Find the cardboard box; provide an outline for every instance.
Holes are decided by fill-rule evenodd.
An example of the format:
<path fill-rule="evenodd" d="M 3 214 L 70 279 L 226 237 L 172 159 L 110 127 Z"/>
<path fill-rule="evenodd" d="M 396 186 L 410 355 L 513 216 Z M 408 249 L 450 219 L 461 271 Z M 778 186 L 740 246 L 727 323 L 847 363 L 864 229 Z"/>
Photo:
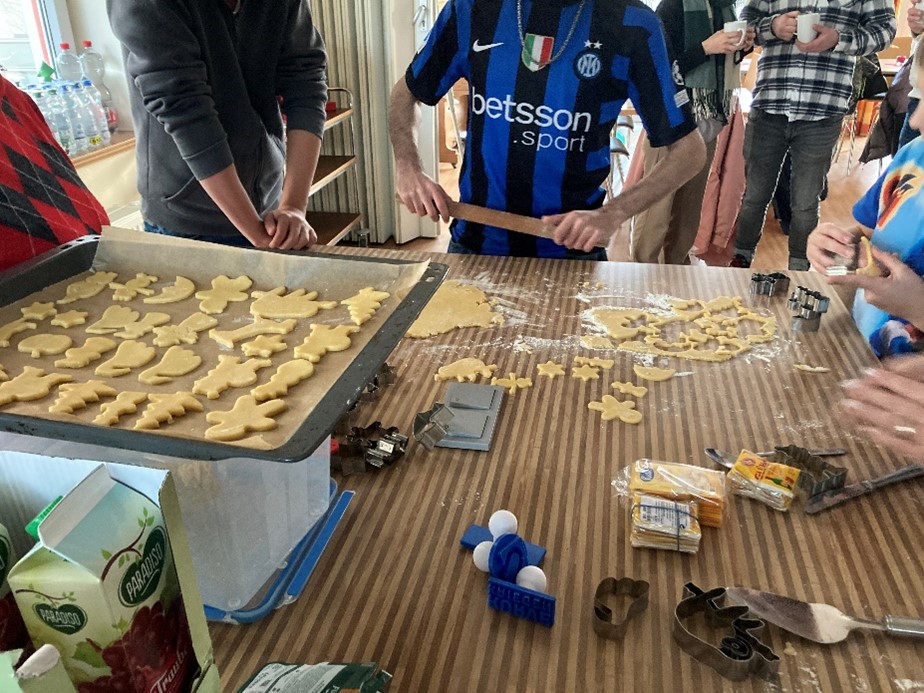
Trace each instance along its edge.
<path fill-rule="evenodd" d="M 219 678 L 194 570 L 185 531 L 180 514 L 175 485 L 171 475 L 166 471 L 115 464 L 105 464 L 106 469 L 111 477 L 144 495 L 160 508 L 170 544 L 170 555 L 174 564 L 191 636 L 193 653 L 200 673 L 192 683 L 190 690 L 195 692 L 216 693 L 220 690 Z M 95 461 L 2 450 L 0 454 L 0 521 L 10 526 L 24 524 L 23 520 L 38 513 L 51 500 L 58 495 L 65 495 L 81 479 L 101 465 Z M 15 447 L 3 445 L 0 439 L 0 447 Z M 24 554 L 25 549 L 18 547 Z"/>

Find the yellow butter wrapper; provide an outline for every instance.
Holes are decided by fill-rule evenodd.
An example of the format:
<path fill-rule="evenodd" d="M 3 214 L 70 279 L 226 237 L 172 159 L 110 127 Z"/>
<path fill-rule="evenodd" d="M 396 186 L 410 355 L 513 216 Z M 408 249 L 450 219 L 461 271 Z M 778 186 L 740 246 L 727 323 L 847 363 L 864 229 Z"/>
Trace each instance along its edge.
<path fill-rule="evenodd" d="M 736 494 L 754 498 L 780 511 L 788 510 L 795 496 L 798 481 L 801 470 L 782 464 L 769 461 L 747 450 L 742 450 L 728 476 L 728 481 Z"/>

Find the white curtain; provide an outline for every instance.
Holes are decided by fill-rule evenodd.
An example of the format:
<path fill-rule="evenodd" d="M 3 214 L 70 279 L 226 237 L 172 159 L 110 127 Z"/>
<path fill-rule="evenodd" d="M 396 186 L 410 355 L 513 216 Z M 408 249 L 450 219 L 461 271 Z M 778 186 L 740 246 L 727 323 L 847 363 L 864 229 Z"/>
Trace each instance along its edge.
<path fill-rule="evenodd" d="M 350 123 L 334 127 L 325 134 L 323 152 L 331 154 L 348 154 L 355 151 L 358 158 L 355 177 L 349 172 L 311 198 L 310 209 L 322 211 L 360 211 L 363 216 L 363 227 L 370 229 L 372 242 L 383 242 L 393 235 L 395 224 L 394 179 L 392 158 L 387 129 L 388 97 L 391 85 L 387 73 L 389 38 L 386 33 L 384 1 L 312 0 L 311 5 L 314 19 L 325 41 L 328 53 L 328 82 L 330 87 L 346 87 L 353 95 L 354 114 L 352 123 L 355 139 L 350 139 Z"/>

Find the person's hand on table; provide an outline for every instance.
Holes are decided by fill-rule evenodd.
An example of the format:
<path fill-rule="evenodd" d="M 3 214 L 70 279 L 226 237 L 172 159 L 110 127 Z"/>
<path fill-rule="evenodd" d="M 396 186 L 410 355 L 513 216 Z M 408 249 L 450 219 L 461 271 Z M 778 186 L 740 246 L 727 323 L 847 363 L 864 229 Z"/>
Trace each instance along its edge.
<path fill-rule="evenodd" d="M 268 236 L 268 241 L 264 248 L 284 250 L 301 250 L 317 242 L 317 237 L 315 231 L 307 221 L 303 210 L 293 207 L 281 206 L 266 214 L 263 220 L 265 231 Z"/>
<path fill-rule="evenodd" d="M 844 383 L 845 397 L 841 405 L 847 420 L 858 427 L 859 431 L 874 442 L 901 455 L 924 462 L 924 355 L 893 357 L 884 362 L 882 369 L 868 370 L 863 378 Z"/>
<path fill-rule="evenodd" d="M 398 162 L 396 184 L 398 197 L 408 210 L 421 217 L 428 216 L 432 221 L 437 221 L 441 218 L 445 221 L 449 220 L 449 206 L 450 198 L 442 186 L 427 175 L 418 167 Z"/>
<path fill-rule="evenodd" d="M 813 268 L 823 273 L 831 266 L 842 262 L 836 257 L 851 258 L 856 255 L 856 244 L 862 231 L 858 225 L 847 228 L 842 228 L 832 223 L 825 223 L 818 226 L 809 236 L 807 246 L 807 258 Z"/>
<path fill-rule="evenodd" d="M 893 316 L 897 316 L 917 326 L 924 326 L 924 279 L 909 266 L 893 255 L 873 246 L 872 251 L 875 260 L 885 272 L 886 276 L 874 277 L 855 274 L 828 278 L 829 283 L 845 285 L 864 289 L 864 295 L 867 302 Z"/>
<path fill-rule="evenodd" d="M 787 42 L 792 40 L 797 30 L 797 17 L 800 15 L 799 11 L 793 11 L 775 16 L 771 23 L 771 32 L 781 41 Z"/>
<path fill-rule="evenodd" d="M 590 253 L 595 247 L 606 247 L 611 237 L 628 218 L 619 209 L 615 203 L 612 202 L 595 210 L 578 210 L 562 214 L 543 216 L 542 220 L 544 224 L 554 228 L 554 241 L 571 249 Z"/>
<path fill-rule="evenodd" d="M 835 29 L 822 24 L 816 24 L 812 26 L 817 33 L 816 38 L 811 41 L 806 43 L 796 40 L 795 44 L 802 53 L 819 53 L 831 50 L 837 45 L 840 40 L 840 33 Z"/>
<path fill-rule="evenodd" d="M 719 30 L 702 42 L 703 49 L 706 55 L 727 54 L 732 54 L 743 48 L 739 44 L 740 32 L 727 32 Z"/>

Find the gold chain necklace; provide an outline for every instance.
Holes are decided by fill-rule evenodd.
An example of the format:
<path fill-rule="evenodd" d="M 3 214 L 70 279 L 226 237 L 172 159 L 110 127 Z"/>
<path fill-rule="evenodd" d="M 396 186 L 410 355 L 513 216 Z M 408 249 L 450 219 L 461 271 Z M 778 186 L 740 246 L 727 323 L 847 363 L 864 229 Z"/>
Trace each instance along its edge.
<path fill-rule="evenodd" d="M 517 13 L 518 31 L 521 48 L 521 54 L 524 64 L 531 69 L 537 71 L 546 67 L 561 57 L 569 44 L 574 33 L 583 10 L 586 0 L 581 0 L 580 4 L 568 33 L 563 43 L 557 52 L 550 57 L 548 61 L 544 62 L 536 62 L 537 67 L 533 69 L 530 65 L 525 54 L 525 36 L 523 27 L 522 10 L 522 0 L 517 0 Z"/>

